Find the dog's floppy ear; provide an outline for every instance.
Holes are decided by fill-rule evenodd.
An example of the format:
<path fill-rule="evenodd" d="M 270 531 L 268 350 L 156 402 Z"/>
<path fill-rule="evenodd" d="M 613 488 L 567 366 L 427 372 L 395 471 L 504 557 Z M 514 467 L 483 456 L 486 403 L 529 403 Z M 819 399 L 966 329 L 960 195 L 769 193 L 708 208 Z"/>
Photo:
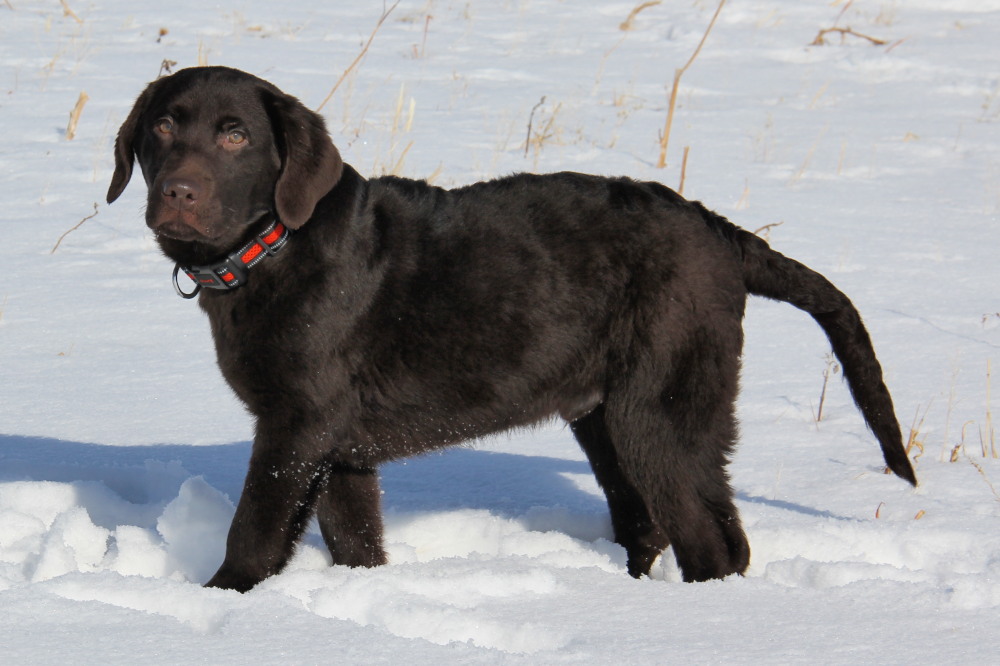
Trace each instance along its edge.
<path fill-rule="evenodd" d="M 281 159 L 281 171 L 275 187 L 275 203 L 277 216 L 288 228 L 295 229 L 300 227 L 311 217 L 317 202 L 332 189 L 340 179 L 343 171 L 343 162 L 327 131 L 322 117 L 307 108 L 295 98 L 279 92 L 266 91 L 265 100 Z"/>
<path fill-rule="evenodd" d="M 115 159 L 115 169 L 107 195 L 107 203 L 112 203 L 122 194 L 132 175 L 135 155 L 135 144 L 139 121 L 148 106 L 152 95 L 151 90 L 155 84 L 151 84 L 143 92 L 137 100 L 128 116 L 119 130 L 115 143 L 114 155 Z"/>

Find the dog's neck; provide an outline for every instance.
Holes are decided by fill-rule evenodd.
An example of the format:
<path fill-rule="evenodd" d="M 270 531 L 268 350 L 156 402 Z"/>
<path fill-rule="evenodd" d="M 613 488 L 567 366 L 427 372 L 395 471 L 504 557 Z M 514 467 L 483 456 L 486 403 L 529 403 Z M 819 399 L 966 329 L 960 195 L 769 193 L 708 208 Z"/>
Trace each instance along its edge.
<path fill-rule="evenodd" d="M 194 298 L 202 287 L 227 291 L 238 288 L 246 283 L 249 270 L 267 258 L 276 254 L 287 244 L 291 231 L 279 221 L 272 218 L 262 231 L 234 252 L 228 254 L 223 260 L 205 265 L 175 265 L 173 280 L 175 291 L 184 298 Z M 178 272 L 184 272 L 195 284 L 194 291 L 184 292 L 178 282 Z"/>

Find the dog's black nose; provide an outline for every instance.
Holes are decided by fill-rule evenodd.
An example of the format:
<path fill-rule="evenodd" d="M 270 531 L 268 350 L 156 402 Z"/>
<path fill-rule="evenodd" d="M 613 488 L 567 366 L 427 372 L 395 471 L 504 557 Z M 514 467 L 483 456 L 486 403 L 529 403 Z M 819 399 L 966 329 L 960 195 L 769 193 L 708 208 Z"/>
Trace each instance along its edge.
<path fill-rule="evenodd" d="M 192 208 L 196 205 L 201 193 L 201 184 L 194 180 L 185 178 L 168 178 L 163 181 L 162 186 L 162 193 L 167 202 L 170 206 L 179 210 L 187 210 Z"/>

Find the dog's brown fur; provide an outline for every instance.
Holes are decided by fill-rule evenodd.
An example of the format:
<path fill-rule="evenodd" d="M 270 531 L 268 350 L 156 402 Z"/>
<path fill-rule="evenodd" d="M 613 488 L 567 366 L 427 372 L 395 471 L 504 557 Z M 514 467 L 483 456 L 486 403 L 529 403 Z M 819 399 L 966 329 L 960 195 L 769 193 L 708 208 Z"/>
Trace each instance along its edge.
<path fill-rule="evenodd" d="M 198 302 L 210 318 L 221 372 L 258 421 L 250 468 L 228 539 L 225 562 L 207 585 L 246 590 L 283 568 L 309 518 L 315 513 L 335 564 L 373 566 L 384 562 L 376 466 L 383 462 L 558 415 L 568 420 L 607 496 L 616 539 L 627 550 L 629 573 L 640 577 L 664 548 L 671 544 L 686 581 L 698 581 L 743 572 L 750 556 L 724 468 L 737 436 L 734 415 L 745 299 L 750 293 L 788 302 L 812 315 L 829 336 L 858 406 L 879 441 L 890 469 L 916 483 L 868 334 L 851 302 L 822 276 L 770 249 L 762 240 L 659 184 L 575 174 L 519 175 L 449 191 L 417 181 L 388 177 L 366 180 L 342 162 L 319 116 L 265 81 L 234 69 L 192 68 L 154 82 L 142 93 L 118 135 L 109 203 L 122 194 L 137 157 L 149 190 L 146 218 L 167 257 L 183 265 L 211 262 L 253 238 L 273 215 L 295 231 L 286 248 L 254 269 L 246 285 L 232 291 L 204 290 Z"/>

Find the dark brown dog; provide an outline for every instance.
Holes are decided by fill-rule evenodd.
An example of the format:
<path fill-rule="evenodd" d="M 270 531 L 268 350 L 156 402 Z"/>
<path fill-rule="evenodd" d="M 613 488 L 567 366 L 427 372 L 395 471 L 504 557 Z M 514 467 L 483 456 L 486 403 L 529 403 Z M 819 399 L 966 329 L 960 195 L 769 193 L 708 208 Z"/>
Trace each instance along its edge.
<path fill-rule="evenodd" d="M 220 369 L 258 421 L 249 471 L 227 542 L 225 562 L 207 585 L 244 591 L 281 570 L 313 513 L 335 564 L 370 566 L 384 563 L 377 470 L 379 463 L 559 415 L 569 422 L 607 496 L 616 540 L 627 549 L 629 574 L 645 575 L 655 557 L 670 544 L 686 581 L 699 581 L 745 571 L 750 556 L 724 468 L 736 438 L 733 411 L 742 341 L 741 324 L 747 293 L 785 301 L 811 314 L 828 335 L 862 415 L 880 443 L 889 468 L 912 484 L 916 482 L 869 337 L 852 303 L 822 276 L 770 249 L 762 240 L 659 184 L 565 173 L 542 176 L 524 174 L 450 191 L 390 176 L 366 181 L 342 161 L 319 116 L 263 80 L 234 69 L 191 68 L 154 82 L 142 93 L 118 134 L 109 203 L 122 194 L 137 158 L 149 189 L 146 218 L 165 254 L 203 287 L 198 302 L 210 318 Z"/>

